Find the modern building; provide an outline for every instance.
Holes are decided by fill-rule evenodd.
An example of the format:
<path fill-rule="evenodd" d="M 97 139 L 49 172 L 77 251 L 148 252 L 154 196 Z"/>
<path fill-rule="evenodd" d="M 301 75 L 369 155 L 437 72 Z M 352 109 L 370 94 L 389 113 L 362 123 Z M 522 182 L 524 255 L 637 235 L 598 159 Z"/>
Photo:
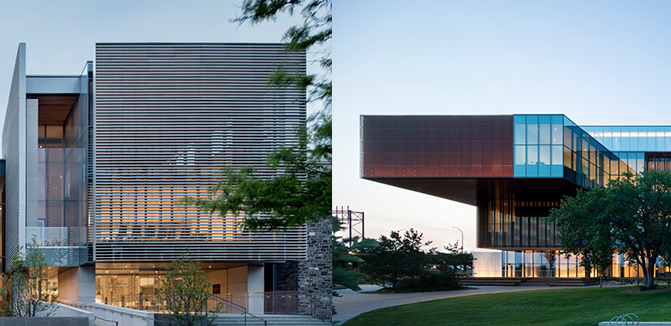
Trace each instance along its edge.
<path fill-rule="evenodd" d="M 323 254 L 323 244 L 330 235 L 330 221 L 273 232 L 253 232 L 240 229 L 243 216 L 208 214 L 181 202 L 187 196 L 208 198 L 208 188 L 220 181 L 222 169 L 252 166 L 260 179 L 275 176 L 278 172 L 265 166 L 266 156 L 279 147 L 297 144 L 296 127 L 304 123 L 306 114 L 305 93 L 293 88 L 280 89 L 267 87 L 267 79 L 274 69 L 280 67 L 289 74 L 306 72 L 305 52 L 286 52 L 282 44 L 238 44 L 107 43 L 95 45 L 95 60 L 85 63 L 81 73 L 69 76 L 26 75 L 26 44 L 19 44 L 4 125 L 2 146 L 6 169 L 2 170 L 3 199 L 4 257 L 12 257 L 34 240 L 47 257 L 51 280 L 58 284 L 59 300 L 112 305 L 136 309 L 156 307 L 156 290 L 168 264 L 188 250 L 189 256 L 200 261 L 213 285 L 212 292 L 247 307 L 251 311 L 272 312 L 273 307 L 262 299 L 273 293 L 294 291 L 297 307 L 324 319 L 330 319 L 331 307 L 330 254 Z M 4 261 L 5 271 L 11 266 L 11 260 Z"/>
<path fill-rule="evenodd" d="M 581 277 L 586 275 L 575 256 L 569 259 L 557 253 L 561 248 L 553 222 L 546 221 L 550 209 L 558 206 L 562 197 L 575 195 L 578 189 L 590 189 L 603 186 L 626 171 L 639 172 L 645 168 L 671 171 L 671 126 L 579 126 L 562 114 L 536 115 L 525 114 L 493 116 L 361 116 L 361 178 L 476 206 L 477 247 L 502 250 L 498 252 L 476 253 L 475 276 L 508 277 Z M 614 256 L 611 276 L 625 277 L 638 275 L 636 267 L 629 266 L 622 255 Z M 657 272 L 667 272 L 666 268 L 660 267 Z"/>

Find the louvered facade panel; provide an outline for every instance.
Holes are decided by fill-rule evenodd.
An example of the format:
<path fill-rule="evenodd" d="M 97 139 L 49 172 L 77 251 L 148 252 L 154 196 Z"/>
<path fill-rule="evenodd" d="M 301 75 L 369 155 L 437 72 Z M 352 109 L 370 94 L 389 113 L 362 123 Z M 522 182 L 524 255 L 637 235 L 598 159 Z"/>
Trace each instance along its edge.
<path fill-rule="evenodd" d="M 195 259 L 203 260 L 246 261 L 280 261 L 304 259 L 306 254 L 306 235 L 303 227 L 275 233 L 242 231 L 239 227 L 241 217 L 205 214 L 193 207 L 186 207 L 180 202 L 185 196 L 206 197 L 208 187 L 216 184 L 224 167 L 255 166 L 260 177 L 270 177 L 278 173 L 265 167 L 266 156 L 279 146 L 297 144 L 295 128 L 305 120 L 305 93 L 292 88 L 280 89 L 267 87 L 267 79 L 274 69 L 280 67 L 288 74 L 305 73 L 305 53 L 287 53 L 280 44 L 98 44 L 96 48 L 93 125 L 92 138 L 92 192 L 91 205 L 95 261 L 135 260 L 168 261 L 178 258 L 186 247 Z"/>
<path fill-rule="evenodd" d="M 25 214 L 26 168 L 26 83 L 25 60 L 25 43 L 20 43 L 15 63 L 4 124 L 2 144 L 4 157 L 6 161 L 6 190 L 5 241 L 5 257 L 14 257 L 25 243 L 25 232 L 26 218 Z M 6 259 L 6 270 L 12 267 L 12 259 Z"/>

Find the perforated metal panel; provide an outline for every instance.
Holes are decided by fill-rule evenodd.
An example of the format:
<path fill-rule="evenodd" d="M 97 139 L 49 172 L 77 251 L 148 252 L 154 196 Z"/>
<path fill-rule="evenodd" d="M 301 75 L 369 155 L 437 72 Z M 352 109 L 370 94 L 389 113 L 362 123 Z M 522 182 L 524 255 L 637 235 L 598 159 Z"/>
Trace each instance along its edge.
<path fill-rule="evenodd" d="M 305 53 L 287 53 L 280 44 L 98 44 L 96 48 L 93 125 L 91 156 L 93 235 L 95 261 L 136 260 L 174 260 L 187 246 L 193 258 L 205 260 L 246 261 L 279 261 L 304 259 L 306 242 L 305 229 L 301 227 L 281 233 L 247 232 L 238 228 L 241 218 L 233 216 L 213 216 L 183 205 L 179 201 L 186 196 L 207 196 L 207 188 L 217 182 L 224 167 L 254 166 L 261 177 L 272 177 L 276 172 L 265 168 L 266 156 L 279 146 L 296 144 L 295 128 L 305 120 L 305 93 L 291 88 L 282 90 L 267 87 L 267 80 L 273 69 L 280 66 L 288 73 L 305 72 Z"/>
<path fill-rule="evenodd" d="M 25 244 L 25 208 L 26 170 L 26 84 L 25 61 L 25 44 L 21 42 L 19 46 L 12 79 L 3 131 L 3 155 L 6 160 L 6 210 L 5 242 L 7 262 L 6 269 L 12 268 L 11 258 L 19 252 L 19 246 Z"/>

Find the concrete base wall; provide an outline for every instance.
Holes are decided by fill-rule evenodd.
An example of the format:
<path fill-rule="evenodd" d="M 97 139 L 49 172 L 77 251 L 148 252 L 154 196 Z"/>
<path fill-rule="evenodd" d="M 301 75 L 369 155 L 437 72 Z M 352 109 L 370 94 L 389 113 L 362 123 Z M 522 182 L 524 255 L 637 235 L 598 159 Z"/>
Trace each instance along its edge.
<path fill-rule="evenodd" d="M 229 268 L 227 274 L 228 280 L 227 285 L 228 283 L 228 293 L 247 293 L 247 280 L 248 266 L 240 266 L 242 267 Z"/>
<path fill-rule="evenodd" d="M 94 326 L 89 324 L 89 318 L 83 317 L 4 317 L 0 319 L 0 326 Z"/>
<path fill-rule="evenodd" d="M 220 270 L 208 271 L 208 276 L 207 281 L 212 283 L 214 287 L 214 285 L 219 285 L 220 289 L 219 295 L 218 293 L 212 293 L 219 296 L 224 295 L 229 292 L 228 289 L 228 271 L 224 269 L 225 270 Z M 212 291 L 212 289 L 209 290 Z"/>

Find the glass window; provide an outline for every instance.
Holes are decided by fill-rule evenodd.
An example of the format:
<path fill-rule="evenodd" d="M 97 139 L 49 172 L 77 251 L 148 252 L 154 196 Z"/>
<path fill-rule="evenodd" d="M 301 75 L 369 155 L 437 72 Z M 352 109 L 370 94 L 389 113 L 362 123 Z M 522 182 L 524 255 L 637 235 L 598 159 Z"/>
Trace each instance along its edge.
<path fill-rule="evenodd" d="M 562 133 L 563 129 L 563 126 L 559 124 L 552 124 L 552 144 L 555 145 L 561 145 L 562 143 L 563 137 Z"/>
<path fill-rule="evenodd" d="M 551 177 L 551 168 L 550 170 L 551 162 L 551 146 L 539 146 L 539 177 Z"/>
<path fill-rule="evenodd" d="M 538 175 L 538 147 L 536 146 L 528 146 L 527 149 L 527 171 L 526 176 L 529 177 L 537 177 Z"/>
<path fill-rule="evenodd" d="M 515 144 L 521 145 L 526 143 L 526 124 L 518 124 L 516 118 L 515 127 Z M 517 118 L 519 117 L 514 117 Z"/>
<path fill-rule="evenodd" d="M 538 162 L 538 146 L 527 146 L 527 153 L 528 155 L 527 160 L 527 164 L 537 164 Z"/>
<path fill-rule="evenodd" d="M 527 144 L 534 144 L 532 145 L 538 144 L 538 124 L 533 124 L 529 123 L 531 124 L 527 124 Z"/>
<path fill-rule="evenodd" d="M 564 147 L 564 164 L 567 168 L 572 169 L 574 169 L 574 167 L 572 163 L 573 161 L 572 156 L 572 152 L 568 147 Z"/>
<path fill-rule="evenodd" d="M 551 144 L 551 125 L 549 124 L 540 124 L 539 139 L 539 143 L 542 144 L 546 145 L 547 144 Z"/>
<path fill-rule="evenodd" d="M 554 145 L 556 146 L 552 146 L 552 165 L 562 165 L 563 163 L 563 146 L 558 146 Z"/>
<path fill-rule="evenodd" d="M 564 145 L 569 147 L 572 148 L 573 148 L 572 141 L 572 132 L 569 127 L 567 127 L 565 126 L 563 131 L 564 141 Z"/>
<path fill-rule="evenodd" d="M 526 146 L 515 146 L 515 164 L 517 165 L 526 163 Z"/>
<path fill-rule="evenodd" d="M 539 146 L 539 162 L 542 164 L 550 165 L 551 163 L 551 154 L 550 147 L 552 146 Z"/>
<path fill-rule="evenodd" d="M 63 127 L 56 125 L 46 125 L 46 148 L 62 148 Z"/>

